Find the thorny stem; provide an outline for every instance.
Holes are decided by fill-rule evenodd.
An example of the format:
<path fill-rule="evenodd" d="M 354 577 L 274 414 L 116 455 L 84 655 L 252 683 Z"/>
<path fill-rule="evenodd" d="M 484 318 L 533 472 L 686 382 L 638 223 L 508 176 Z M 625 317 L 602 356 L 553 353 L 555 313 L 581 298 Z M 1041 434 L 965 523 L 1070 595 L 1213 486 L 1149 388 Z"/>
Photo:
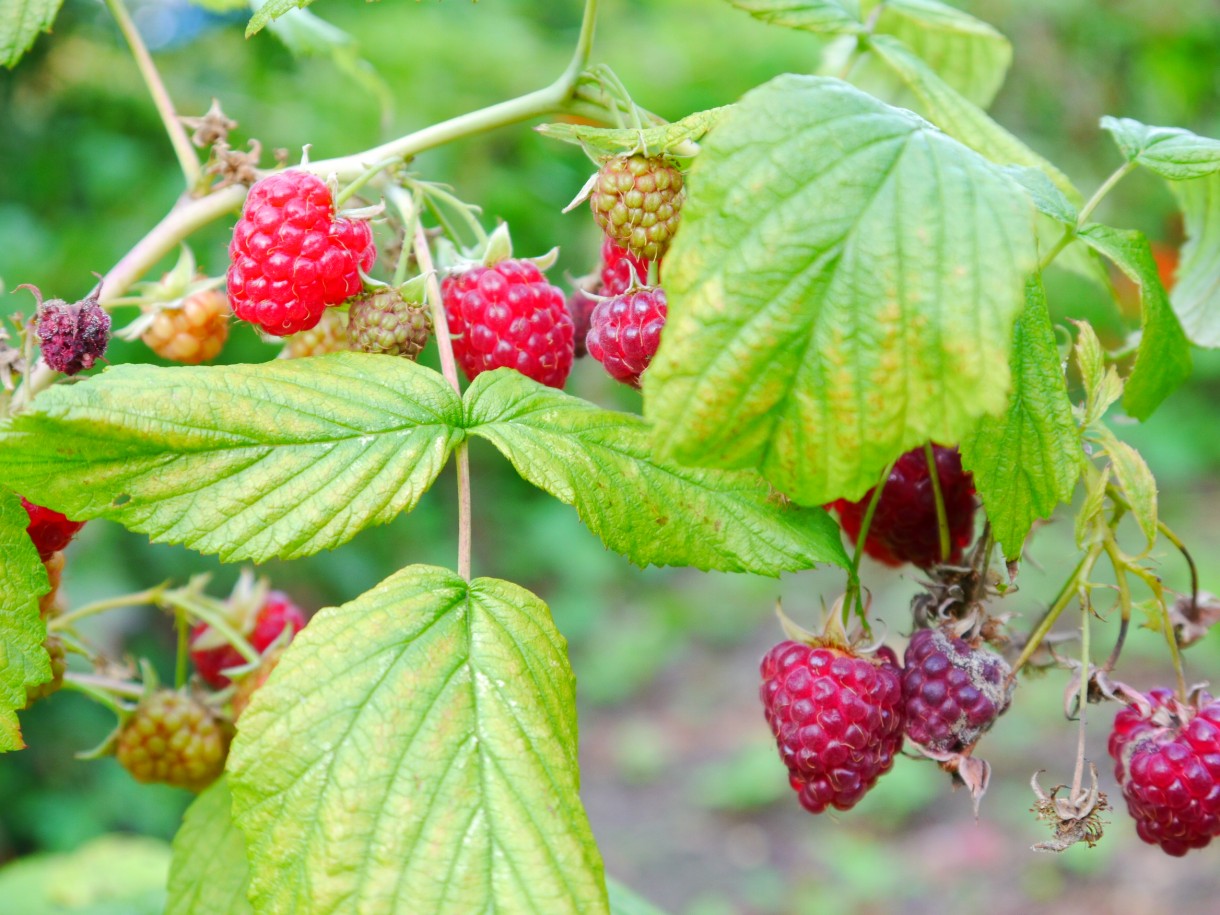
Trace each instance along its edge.
<path fill-rule="evenodd" d="M 1014 663 L 1007 679 L 1008 684 L 1014 682 L 1020 670 L 1035 652 L 1067 606 L 1076 595 L 1080 585 L 1088 576 L 1104 548 L 1103 544 L 1097 543 L 1082 558 L 1052 604 L 1043 616 L 1027 640 L 1020 654 Z"/>
<path fill-rule="evenodd" d="M 183 173 L 188 188 L 196 187 L 201 174 L 199 159 L 175 110 L 174 105 L 132 18 L 121 0 L 104 0 L 128 44 L 166 130 Z"/>
<path fill-rule="evenodd" d="M 946 508 L 940 483 L 938 470 L 932 443 L 924 443 L 924 454 L 933 491 L 938 525 L 939 543 L 939 553 L 941 562 L 947 562 L 950 554 L 950 536 Z"/>
<path fill-rule="evenodd" d="M 54 617 L 48 621 L 48 629 L 61 630 L 70 628 L 82 619 L 114 609 L 154 604 L 158 603 L 164 594 L 169 582 L 166 582 L 140 592 L 99 600 Z"/>

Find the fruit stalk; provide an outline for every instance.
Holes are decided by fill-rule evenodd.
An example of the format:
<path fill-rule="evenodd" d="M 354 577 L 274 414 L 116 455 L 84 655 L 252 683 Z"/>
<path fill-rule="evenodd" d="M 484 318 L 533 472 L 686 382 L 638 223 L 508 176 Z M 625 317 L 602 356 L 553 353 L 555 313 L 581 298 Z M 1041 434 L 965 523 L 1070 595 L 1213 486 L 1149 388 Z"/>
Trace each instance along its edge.
<path fill-rule="evenodd" d="M 947 562 L 950 555 L 950 534 L 946 508 L 939 478 L 939 472 L 932 444 L 929 442 L 924 444 L 924 453 L 934 498 L 938 527 L 940 558 L 941 562 Z"/>
<path fill-rule="evenodd" d="M 82 619 L 114 609 L 160 603 L 168 584 L 167 582 L 139 592 L 98 600 L 52 618 L 48 622 L 48 629 L 54 631 L 69 629 Z"/>

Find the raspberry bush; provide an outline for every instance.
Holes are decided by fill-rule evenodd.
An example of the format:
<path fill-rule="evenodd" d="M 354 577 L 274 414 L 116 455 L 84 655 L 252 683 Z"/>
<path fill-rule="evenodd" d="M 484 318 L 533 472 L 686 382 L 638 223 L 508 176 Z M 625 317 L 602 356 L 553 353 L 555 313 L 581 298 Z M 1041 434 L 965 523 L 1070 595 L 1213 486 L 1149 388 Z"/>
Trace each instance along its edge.
<path fill-rule="evenodd" d="M 83 693 L 116 713 L 117 731 L 94 753 L 113 754 L 137 778 L 198 791 L 174 846 L 168 897 L 173 912 L 620 912 L 627 891 L 609 881 L 580 797 L 575 682 L 564 639 L 542 597 L 499 577 L 476 577 L 476 542 L 510 529 L 474 523 L 470 441 L 483 439 L 527 482 L 572 508 L 604 545 L 635 563 L 776 576 L 824 566 L 839 581 L 820 636 L 783 621 L 787 636 L 762 659 L 762 709 L 799 804 L 811 813 L 853 808 L 905 751 L 968 787 L 977 809 L 994 774 L 983 755 L 1032 667 L 1061 667 L 1080 738 L 1069 784 L 1035 792 L 1034 809 L 1053 834 L 1034 848 L 1057 851 L 1102 840 L 1107 800 L 1085 751 L 1090 704 L 1119 704 L 1108 748 L 1138 836 L 1176 857 L 1220 834 L 1220 715 L 1208 693 L 1189 688 L 1181 651 L 1214 621 L 1190 550 L 1160 516 L 1151 468 L 1117 432 L 1150 416 L 1191 374 L 1192 347 L 1220 347 L 1220 140 L 1107 116 L 1100 125 L 1116 142 L 1115 172 L 1090 194 L 985 114 L 1008 68 L 1008 42 L 984 23 L 939 2 L 837 3 L 730 0 L 746 16 L 819 35 L 824 65 L 816 75 L 781 75 L 722 105 L 669 122 L 640 106 L 592 49 L 598 2 L 587 0 L 571 64 L 551 85 L 331 159 L 288 153 L 272 168 L 229 142 L 236 123 L 219 107 L 181 119 L 122 1 L 108 0 L 182 167 L 182 194 L 78 302 L 49 298 L 21 276 L 39 306 L 0 340 L 0 752 L 24 747 L 18 713 L 58 688 Z M 58 586 L 80 524 L 106 522 L 231 563 L 262 564 L 330 551 L 416 507 L 452 461 L 456 486 L 454 568 L 412 563 L 311 617 L 249 574 L 226 600 L 209 593 L 207 575 L 76 605 Z M 564 289 L 553 253 L 520 251 L 520 226 L 487 228 L 481 210 L 427 172 L 426 151 L 532 120 L 543 138 L 579 146 L 594 165 L 567 218 L 604 233 L 599 270 Z M 1146 237 L 1093 219 L 1106 194 L 1136 169 L 1169 183 L 1189 236 L 1169 289 Z M 178 633 L 173 686 L 160 687 L 153 666 L 87 638 L 80 622 L 115 608 L 156 606 Z M 1053 316 L 1044 275 L 1063 267 L 1112 294 L 1109 270 L 1126 278 L 1140 330 L 1125 340 Z M 1079 560 L 1052 603 L 1018 624 L 1020 564 L 1032 532 L 1058 512 L 1072 530 Z M 1133 618 L 1165 635 L 1164 687 L 1145 693 L 1118 679 L 1123 644 Z M 613 410 L 563 390 L 585 346 L 639 409 Z M 919 580 L 910 611 L 871 601 L 869 556 Z M 230 334 L 273 340 L 287 358 L 208 366 Z M 115 335 L 187 366 L 107 363 L 112 316 L 139 309 Z M 288 2 L 258 3 L 249 30 L 321 21 Z M 13 66 L 54 12 L 11 22 L 0 57 Z M 1183 555 L 1192 584 L 1175 596 L 1160 571 L 1169 550 Z M 1104 660 L 1091 642 L 1100 617 L 1115 634 Z M 1070 646 L 1054 628 L 1067 614 L 1079 620 Z"/>

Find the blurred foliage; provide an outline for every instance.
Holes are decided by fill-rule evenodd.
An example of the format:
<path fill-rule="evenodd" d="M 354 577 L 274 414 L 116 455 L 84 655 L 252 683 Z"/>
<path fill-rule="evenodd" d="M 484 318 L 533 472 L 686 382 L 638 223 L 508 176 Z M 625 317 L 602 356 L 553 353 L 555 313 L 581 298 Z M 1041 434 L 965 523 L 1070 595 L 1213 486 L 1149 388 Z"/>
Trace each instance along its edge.
<path fill-rule="evenodd" d="M 676 570 L 638 570 L 605 550 L 568 509 L 524 485 L 490 447 L 473 448 L 475 573 L 510 578 L 546 598 L 570 644 L 582 704 L 587 800 L 610 869 L 652 898 L 686 912 L 888 911 L 946 884 L 959 888 L 958 911 L 994 904 L 983 882 L 972 890 L 962 876 L 985 874 L 998 830 L 1037 842 L 1025 781 L 1053 749 L 1067 779 L 1073 728 L 1059 714 L 1062 674 L 1031 680 L 987 744 L 997 775 L 968 859 L 923 870 L 928 854 L 906 860 L 877 839 L 970 819 L 967 802 L 929 765 L 904 760 L 847 821 L 811 820 L 792 802 L 754 701 L 757 655 L 779 635 L 771 611 L 776 595 L 807 626 L 843 582 L 832 573 L 800 573 L 781 582 Z M 296 61 L 270 32 L 243 41 L 243 16 L 205 13 L 185 1 L 131 3 L 182 114 L 201 114 L 215 96 L 241 125 L 233 144 L 262 140 L 266 165 L 277 147 L 321 157 L 342 154 L 546 84 L 567 64 L 581 3 L 526 0 L 497 3 L 317 3 L 312 11 L 350 32 L 393 93 L 392 111 L 321 57 Z M 100 3 L 68 0 L 61 18 L 16 70 L 0 76 L 0 283 L 34 283 L 53 296 L 78 297 L 166 212 L 181 188 L 177 166 L 131 60 Z M 977 0 L 960 4 L 1013 39 L 1016 60 L 993 114 L 1090 192 L 1119 161 L 1097 118 L 1108 113 L 1220 136 L 1220 20 L 1214 1 Z M 111 713 L 65 691 L 22 716 L 29 750 L 0 759 L 0 861 L 39 850 L 66 851 L 116 829 L 169 838 L 189 795 L 136 784 L 112 762 L 77 762 L 71 754 L 98 742 L 112 725 Z M 594 58 L 611 64 L 643 105 L 669 118 L 729 102 L 777 73 L 812 71 L 818 46 L 810 36 L 772 28 L 713 0 L 605 0 Z M 600 244 L 592 219 L 560 212 L 592 170 L 581 151 L 519 127 L 425 153 L 413 167 L 511 224 L 519 254 L 562 248 L 554 278 L 589 272 Z M 1194 379 L 1147 424 L 1120 430 L 1148 459 L 1162 486 L 1163 515 L 1204 558 L 1219 550 L 1218 503 L 1220 357 L 1199 352 Z M 306 607 L 350 600 L 407 561 L 452 565 L 455 558 L 454 484 L 450 470 L 413 514 L 364 533 L 340 551 L 261 569 Z M 211 570 L 217 595 L 226 593 L 238 570 L 95 521 L 71 549 L 65 589 L 75 604 Z M 1153 177 L 1135 173 L 1120 186 L 1097 215 L 1171 245 L 1179 241 L 1170 195 Z M 141 608 L 104 617 L 88 630 L 99 645 L 152 656 L 165 678 L 172 672 L 173 636 L 169 620 Z M 1073 550 L 1070 525 L 1054 524 L 1038 533 L 1022 582 L 1023 626 L 1062 580 Z M 1082 870 L 1109 870 L 1109 849 L 1029 861 L 1005 885 L 1026 905 L 1055 897 Z M 1113 341 L 1126 332 L 1100 292 L 1062 273 L 1047 290 L 1057 318 L 1089 318 Z M 585 359 L 574 371 L 568 390 L 605 404 L 638 410 L 639 399 Z M 865 580 L 899 632 L 912 580 L 869 566 Z M 1156 634 L 1140 631 L 1131 637 L 1131 679 L 1163 677 L 1166 665 Z M 230 224 L 223 219 L 197 236 L 194 248 L 204 268 L 221 273 Z M 272 359 L 276 350 L 239 325 L 222 359 L 232 362 Z M 114 343 L 111 361 L 157 361 L 141 343 Z M 1194 671 L 1220 662 L 1214 637 L 1187 655 Z M 0 294 L 0 314 L 31 310 L 32 298 Z M 1179 557 L 1167 555 L 1165 577 L 1176 588 L 1186 581 Z M 766 815 L 766 831 L 798 838 L 782 849 L 757 826 Z M 1114 841 L 1135 842 L 1125 822 L 1112 829 Z M 1205 565 L 1204 585 L 1220 591 L 1220 575 Z M 1045 747 L 1030 746 L 1029 734 L 1053 731 Z M 709 865 L 706 855 L 724 853 L 724 867 Z"/>

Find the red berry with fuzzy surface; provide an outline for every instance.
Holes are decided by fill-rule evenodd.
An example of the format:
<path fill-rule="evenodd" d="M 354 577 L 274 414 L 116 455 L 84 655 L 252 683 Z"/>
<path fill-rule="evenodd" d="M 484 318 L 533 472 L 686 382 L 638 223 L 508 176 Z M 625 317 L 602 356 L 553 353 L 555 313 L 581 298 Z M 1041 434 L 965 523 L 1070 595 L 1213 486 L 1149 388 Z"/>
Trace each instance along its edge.
<path fill-rule="evenodd" d="M 590 330 L 585 342 L 589 353 L 603 365 L 611 376 L 638 389 L 640 377 L 656 353 L 667 316 L 667 304 L 664 291 L 659 287 L 644 287 L 600 302 L 591 315 Z"/>
<path fill-rule="evenodd" d="M 853 807 L 891 766 L 904 740 L 900 675 L 891 651 L 879 652 L 875 658 L 862 657 L 834 647 L 816 647 L 788 640 L 770 649 L 761 663 L 762 684 L 760 695 L 781 756 L 789 770 L 791 787 L 798 792 L 800 803 L 812 813 L 820 813 L 830 806 L 843 811 Z"/>
<path fill-rule="evenodd" d="M 286 628 L 290 628 L 293 636 L 305 626 L 305 615 L 286 594 L 272 590 L 254 620 L 252 628 L 247 632 L 242 632 L 253 648 L 261 654 L 277 639 Z M 200 640 L 212 633 L 212 628 L 203 622 L 193 628 L 191 635 L 191 658 L 202 679 L 217 690 L 226 686 L 232 681 L 222 672 L 227 669 L 245 665 L 248 661 L 229 643 L 208 647 L 195 647 Z"/>
<path fill-rule="evenodd" d="M 481 266 L 447 277 L 441 286 L 455 358 L 471 381 L 484 371 L 505 367 L 512 368 L 542 384 L 561 389 L 571 369 L 574 352 L 574 332 L 573 321 L 561 290 L 549 284 L 536 264 L 529 260 L 507 259 L 488 267 Z"/>
<path fill-rule="evenodd" d="M 318 323 L 326 307 L 339 304 L 362 291 L 360 272 L 370 270 L 377 256 L 368 222 L 335 217 L 332 195 L 326 183 L 314 175 L 298 170 L 289 170 L 266 177 L 252 186 L 229 246 L 231 264 L 226 277 L 230 302 L 237 318 L 259 325 L 268 334 L 283 336 L 310 329 Z"/>
<path fill-rule="evenodd" d="M 650 261 L 633 253 L 625 248 L 619 246 L 612 240 L 608 238 L 604 240 L 601 252 L 600 288 L 599 293 L 604 296 L 615 296 L 626 292 L 633 283 L 643 285 L 647 283 Z"/>
<path fill-rule="evenodd" d="M 1197 708 L 1180 703 L 1170 689 L 1157 688 L 1145 695 L 1151 708 L 1128 705 L 1117 713 L 1109 741 L 1109 753 L 1116 763 L 1115 774 L 1142 841 L 1160 846 L 1168 855 L 1181 856 L 1192 849 L 1205 847 L 1220 833 L 1220 702 L 1203 692 Z"/>
<path fill-rule="evenodd" d="M 44 563 L 48 561 L 54 553 L 63 550 L 84 526 L 85 522 L 71 521 L 62 514 L 51 509 L 36 505 L 22 497 L 21 502 L 30 519 L 26 530 Z"/>
<path fill-rule="evenodd" d="M 885 485 L 865 540 L 865 553 L 883 563 L 894 567 L 908 562 L 924 569 L 945 561 L 952 564 L 960 562 L 964 548 L 972 541 L 975 506 L 972 476 L 963 470 L 958 449 L 934 445 L 933 449 L 949 530 L 950 551 L 947 557 L 941 557 L 935 493 L 923 447 L 915 449 L 898 458 Z M 853 502 L 843 499 L 833 502 L 844 530 L 855 543 L 874 490 L 869 490 L 860 500 Z"/>

